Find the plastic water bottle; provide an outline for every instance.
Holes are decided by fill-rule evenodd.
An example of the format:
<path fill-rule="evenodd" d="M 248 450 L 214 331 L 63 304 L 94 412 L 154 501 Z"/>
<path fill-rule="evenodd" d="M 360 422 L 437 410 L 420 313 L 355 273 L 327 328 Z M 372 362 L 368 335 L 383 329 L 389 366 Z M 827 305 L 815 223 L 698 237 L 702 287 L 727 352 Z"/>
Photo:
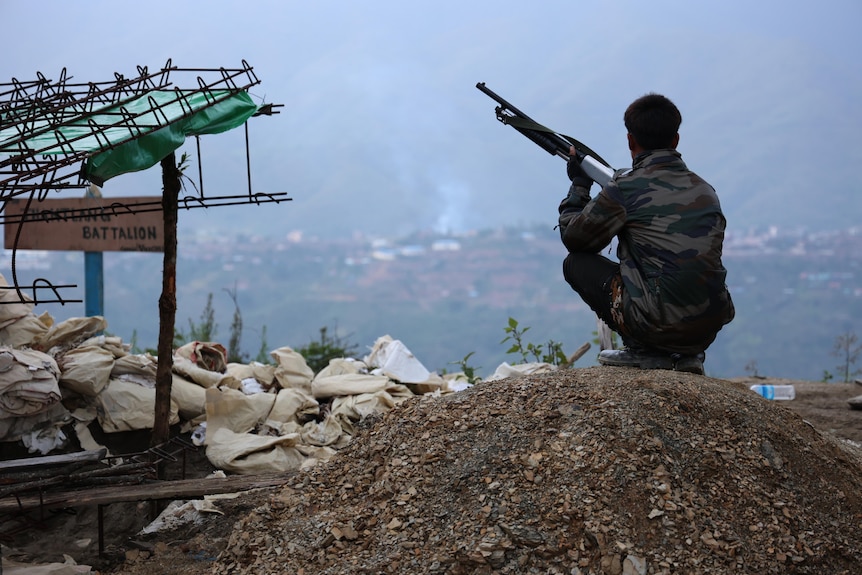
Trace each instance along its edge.
<path fill-rule="evenodd" d="M 795 397 L 795 389 L 793 385 L 753 385 L 749 388 L 756 393 L 769 400 L 793 400 Z"/>

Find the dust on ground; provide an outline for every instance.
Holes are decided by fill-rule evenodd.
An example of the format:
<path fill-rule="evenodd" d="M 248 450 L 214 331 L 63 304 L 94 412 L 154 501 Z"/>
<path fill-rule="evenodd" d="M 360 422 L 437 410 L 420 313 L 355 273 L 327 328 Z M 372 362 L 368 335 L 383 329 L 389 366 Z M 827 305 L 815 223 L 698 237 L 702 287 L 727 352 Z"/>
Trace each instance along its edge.
<path fill-rule="evenodd" d="M 107 573 L 134 575 L 157 573 L 219 574 L 264 573 L 582 573 L 862 573 L 862 532 L 852 527 L 862 522 L 862 411 L 848 409 L 847 399 L 862 394 L 862 386 L 745 378 L 721 380 L 674 372 L 595 367 L 483 383 L 469 390 L 440 397 L 418 397 L 361 423 L 353 442 L 328 463 L 292 475 L 287 487 L 257 491 L 215 503 L 224 514 L 206 514 L 196 523 L 144 536 L 137 532 L 149 521 L 149 504 L 111 504 L 105 513 L 106 553 L 98 555 L 96 509 L 81 509 L 66 517 L 47 518 L 42 529 L 30 528 L 6 542 L 5 557 L 42 562 L 63 560 L 63 555 Z M 747 390 L 754 383 L 793 383 L 796 400 L 770 403 Z M 212 469 L 199 453 L 190 462 L 204 474 Z"/>

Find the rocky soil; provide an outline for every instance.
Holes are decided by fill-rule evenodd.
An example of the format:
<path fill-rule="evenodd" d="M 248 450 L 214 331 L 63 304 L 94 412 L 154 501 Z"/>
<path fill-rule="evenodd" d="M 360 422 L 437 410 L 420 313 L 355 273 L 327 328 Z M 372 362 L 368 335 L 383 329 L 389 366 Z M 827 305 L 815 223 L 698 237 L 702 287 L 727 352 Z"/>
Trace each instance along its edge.
<path fill-rule="evenodd" d="M 88 563 L 104 573 L 131 575 L 179 573 L 196 574 L 500 573 L 585 574 L 733 573 L 850 574 L 862 572 L 862 420 L 862 411 L 849 410 L 846 399 L 862 393 L 860 385 L 797 382 L 797 400 L 782 403 L 766 401 L 748 390 L 749 380 L 726 381 L 676 372 L 593 367 L 484 383 L 465 391 L 439 397 L 423 396 L 407 401 L 386 414 L 363 421 L 352 443 L 327 463 L 291 474 L 287 487 L 253 492 L 213 502 L 223 514 L 208 513 L 192 523 L 146 535 L 114 530 L 105 557 Z M 93 550 L 80 516 L 79 532 L 54 535 L 54 543 L 73 539 Z M 128 519 L 142 516 L 142 505 L 123 508 Z M 79 563 L 93 557 L 66 550 Z M 41 558 L 63 561 L 59 549 Z M 29 559 L 38 558 L 31 542 Z"/>
<path fill-rule="evenodd" d="M 728 381 L 664 371 L 642 371 L 603 367 L 571 370 L 486 383 L 453 395 L 416 398 L 373 420 L 366 420 L 351 445 L 326 464 L 294 474 L 286 488 L 246 495 L 226 503 L 225 514 L 194 528 L 162 533 L 130 552 L 114 573 L 300 574 L 411 573 L 564 573 L 568 574 L 749 573 L 862 573 L 862 453 L 858 445 L 838 438 L 816 409 L 803 417 L 786 404 L 763 400 L 747 389 L 749 381 Z M 800 386 L 797 406 L 803 405 L 821 384 L 812 384 L 813 391 Z M 848 410 L 845 402 L 842 413 L 862 429 L 862 412 Z M 862 388 L 849 384 L 843 390 L 849 395 Z"/>

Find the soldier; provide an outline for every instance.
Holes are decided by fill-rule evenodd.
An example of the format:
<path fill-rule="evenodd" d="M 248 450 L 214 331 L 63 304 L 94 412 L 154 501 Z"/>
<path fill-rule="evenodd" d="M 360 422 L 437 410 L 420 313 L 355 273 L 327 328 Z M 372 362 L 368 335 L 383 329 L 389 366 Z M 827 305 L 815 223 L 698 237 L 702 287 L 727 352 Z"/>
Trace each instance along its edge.
<path fill-rule="evenodd" d="M 725 283 L 726 273 L 721 258 L 726 221 L 714 188 L 686 167 L 677 149 L 682 114 L 668 98 L 652 92 L 635 100 L 625 111 L 624 119 L 633 168 L 616 172 L 612 180 L 592 199 L 589 192 L 592 182 L 580 166 L 573 147 L 566 171 L 571 183 L 567 197 L 559 204 L 559 223 L 562 241 L 569 253 L 563 264 L 563 277 L 607 325 L 621 336 L 624 349 L 600 351 L 599 364 L 654 369 L 674 369 L 703 375 L 705 352 L 721 328 L 733 319 L 735 310 Z M 617 263 L 599 254 L 614 237 L 618 238 Z"/>

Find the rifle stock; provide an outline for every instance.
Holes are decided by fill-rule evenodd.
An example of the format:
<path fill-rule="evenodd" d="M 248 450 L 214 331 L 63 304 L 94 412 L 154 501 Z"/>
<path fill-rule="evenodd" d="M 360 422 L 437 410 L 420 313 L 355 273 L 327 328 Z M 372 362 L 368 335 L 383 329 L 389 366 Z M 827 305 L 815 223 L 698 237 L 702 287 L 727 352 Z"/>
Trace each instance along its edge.
<path fill-rule="evenodd" d="M 614 175 L 614 171 L 609 164 L 596 153 L 576 139 L 556 132 L 536 122 L 520 110 L 487 87 L 484 82 L 478 82 L 476 87 L 499 104 L 495 109 L 496 118 L 505 125 L 509 125 L 550 154 L 569 160 L 571 147 L 575 148 L 577 157 L 587 175 L 601 186 L 606 185 Z"/>

